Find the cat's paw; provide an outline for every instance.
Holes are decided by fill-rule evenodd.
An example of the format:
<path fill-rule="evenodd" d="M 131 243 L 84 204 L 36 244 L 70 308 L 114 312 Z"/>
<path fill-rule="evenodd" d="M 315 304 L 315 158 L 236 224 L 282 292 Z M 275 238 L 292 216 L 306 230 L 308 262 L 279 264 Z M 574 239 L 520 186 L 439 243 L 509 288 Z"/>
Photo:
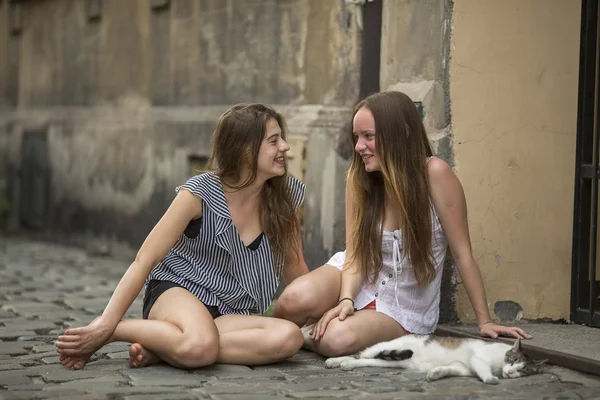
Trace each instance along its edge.
<path fill-rule="evenodd" d="M 492 385 L 495 385 L 499 383 L 499 378 L 495 376 L 490 376 L 483 379 L 483 381 L 484 383 Z"/>
<path fill-rule="evenodd" d="M 427 380 L 430 381 L 435 381 L 445 377 L 445 372 L 443 368 L 434 368 L 429 371 L 427 375 Z"/>
<path fill-rule="evenodd" d="M 340 357 L 328 358 L 325 362 L 326 369 L 327 368 L 336 368 L 340 367 L 343 362 L 350 359 L 350 357 L 344 356 L 345 357 Z"/>
<path fill-rule="evenodd" d="M 343 361 L 340 366 L 342 370 L 346 371 L 350 371 L 356 368 L 357 365 L 356 364 L 354 359 L 350 359 L 350 360 Z"/>
<path fill-rule="evenodd" d="M 373 358 L 382 359 L 388 361 L 399 361 L 408 359 L 413 356 L 413 351 L 408 349 L 404 350 L 384 350 L 375 355 Z"/>

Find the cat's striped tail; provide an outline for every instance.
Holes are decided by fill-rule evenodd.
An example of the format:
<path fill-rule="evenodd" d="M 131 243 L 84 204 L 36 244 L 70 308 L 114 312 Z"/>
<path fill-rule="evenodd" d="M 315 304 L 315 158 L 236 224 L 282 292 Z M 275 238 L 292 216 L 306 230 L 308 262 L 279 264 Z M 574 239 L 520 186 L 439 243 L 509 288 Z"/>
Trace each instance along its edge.
<path fill-rule="evenodd" d="M 411 358 L 413 354 L 413 350 L 384 350 L 376 355 L 374 358 L 386 360 L 391 361 L 396 361 L 405 360 Z"/>

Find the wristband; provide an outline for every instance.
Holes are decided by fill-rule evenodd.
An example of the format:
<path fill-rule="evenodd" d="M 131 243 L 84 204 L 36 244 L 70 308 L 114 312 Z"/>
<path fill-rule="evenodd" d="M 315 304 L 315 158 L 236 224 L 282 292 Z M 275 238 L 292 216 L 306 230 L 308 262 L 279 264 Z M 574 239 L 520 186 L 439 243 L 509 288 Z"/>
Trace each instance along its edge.
<path fill-rule="evenodd" d="M 348 297 L 347 297 L 340 299 L 338 303 L 338 306 L 342 301 L 347 300 L 348 300 L 352 302 L 352 306 L 354 307 L 354 300 Z"/>

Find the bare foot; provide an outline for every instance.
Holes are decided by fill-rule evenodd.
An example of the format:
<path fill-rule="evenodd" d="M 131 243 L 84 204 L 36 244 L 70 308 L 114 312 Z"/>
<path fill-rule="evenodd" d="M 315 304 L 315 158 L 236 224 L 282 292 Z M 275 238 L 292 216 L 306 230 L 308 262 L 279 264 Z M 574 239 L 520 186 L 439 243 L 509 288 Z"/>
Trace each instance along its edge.
<path fill-rule="evenodd" d="M 72 368 L 75 370 L 83 369 L 87 361 L 91 355 L 89 357 L 85 358 L 74 357 L 68 356 L 64 356 L 60 355 L 60 361 L 63 366 L 67 368 Z"/>
<path fill-rule="evenodd" d="M 160 358 L 150 351 L 144 348 L 141 344 L 137 343 L 133 343 L 130 348 L 129 352 L 130 356 L 129 363 L 130 367 L 135 368 L 141 368 L 150 365 L 161 363 L 162 361 Z"/>
<path fill-rule="evenodd" d="M 302 347 L 307 350 L 315 352 L 315 341 L 312 339 L 311 334 L 314 328 L 315 324 L 316 323 L 314 323 L 310 325 L 306 325 L 300 329 L 303 335 L 304 339 L 304 343 Z"/>

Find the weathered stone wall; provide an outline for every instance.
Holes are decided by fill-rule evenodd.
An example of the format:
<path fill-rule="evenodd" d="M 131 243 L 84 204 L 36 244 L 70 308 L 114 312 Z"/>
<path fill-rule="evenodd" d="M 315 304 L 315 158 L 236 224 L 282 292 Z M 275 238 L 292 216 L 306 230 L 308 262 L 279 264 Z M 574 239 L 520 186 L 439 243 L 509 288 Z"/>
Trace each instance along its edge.
<path fill-rule="evenodd" d="M 404 0 L 383 2 L 382 25 L 380 84 L 381 90 L 397 90 L 405 93 L 422 106 L 425 126 L 436 154 L 453 167 L 454 163 L 451 136 L 448 68 L 450 48 L 450 33 L 452 4 L 451 0 Z M 455 322 L 458 318 L 455 309 L 455 297 L 456 274 L 453 262 L 449 259 L 444 267 L 440 309 L 440 322 Z"/>
<path fill-rule="evenodd" d="M 3 23 L 0 29 L 0 49 L 10 56 L 0 59 L 0 104 L 5 110 L 0 116 L 0 173 L 7 177 L 11 204 L 11 227 L 66 234 L 72 240 L 138 246 L 174 197 L 174 188 L 193 173 L 188 157 L 207 158 L 215 119 L 232 104 L 247 101 L 269 102 L 286 115 L 292 138 L 292 171 L 306 181 L 305 226 L 305 250 L 311 269 L 323 264 L 332 252 L 344 247 L 343 197 L 347 156 L 339 156 L 338 145 L 352 106 L 358 97 L 359 61 L 359 35 L 354 16 L 355 9 L 341 1 L 322 2 L 317 0 L 249 1 L 172 0 L 169 8 L 154 8 L 149 0 L 103 0 L 99 15 L 90 16 L 88 7 L 99 2 L 70 0 L 20 2 L 22 31 L 12 35 Z M 0 13 L 1 21 L 9 21 L 8 2 L 1 2 Z"/>

